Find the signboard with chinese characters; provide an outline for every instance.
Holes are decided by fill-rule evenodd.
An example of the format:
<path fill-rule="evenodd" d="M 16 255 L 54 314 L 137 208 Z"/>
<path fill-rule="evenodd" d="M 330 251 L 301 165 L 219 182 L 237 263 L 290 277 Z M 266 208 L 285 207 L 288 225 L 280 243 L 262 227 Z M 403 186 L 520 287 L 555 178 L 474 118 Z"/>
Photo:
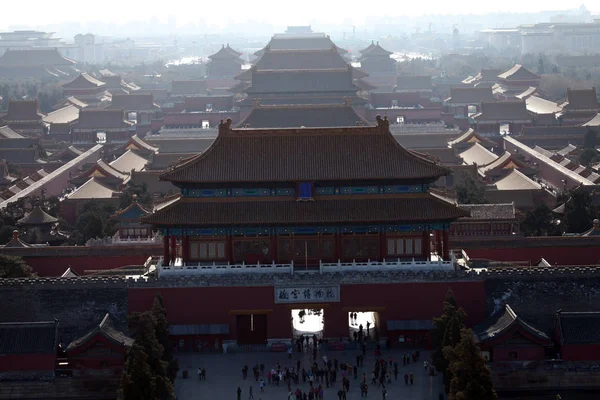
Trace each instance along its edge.
<path fill-rule="evenodd" d="M 301 286 L 297 287 L 275 287 L 275 303 L 308 303 L 315 302 L 313 303 L 328 302 L 340 302 L 340 290 L 339 286 Z"/>

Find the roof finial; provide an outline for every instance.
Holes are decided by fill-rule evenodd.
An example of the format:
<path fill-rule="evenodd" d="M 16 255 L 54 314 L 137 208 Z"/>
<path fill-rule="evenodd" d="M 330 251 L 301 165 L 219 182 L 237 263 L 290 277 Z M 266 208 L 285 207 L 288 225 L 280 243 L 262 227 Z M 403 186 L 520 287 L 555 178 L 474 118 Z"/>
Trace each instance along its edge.
<path fill-rule="evenodd" d="M 15 229 L 14 231 L 13 229 L 13 239 L 16 240 L 18 239 L 19 235 L 19 231 Z"/>
<path fill-rule="evenodd" d="M 138 198 L 137 194 L 133 194 L 132 197 L 132 201 L 136 203 L 137 203 L 137 196 Z"/>

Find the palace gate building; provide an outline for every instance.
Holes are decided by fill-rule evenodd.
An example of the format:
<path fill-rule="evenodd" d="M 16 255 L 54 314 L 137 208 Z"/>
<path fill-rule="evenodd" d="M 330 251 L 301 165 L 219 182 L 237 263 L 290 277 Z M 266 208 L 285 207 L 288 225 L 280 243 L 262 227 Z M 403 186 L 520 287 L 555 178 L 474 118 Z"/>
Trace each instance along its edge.
<path fill-rule="evenodd" d="M 450 170 L 400 146 L 390 133 L 388 119 L 377 116 L 377 125 L 328 128 L 294 128 L 272 129 L 232 128 L 230 120 L 220 123 L 218 137 L 210 148 L 167 169 L 160 177 L 180 188 L 181 194 L 173 197 L 141 220 L 160 229 L 164 239 L 164 254 L 156 267 L 158 288 L 135 290 L 129 298 L 131 312 L 149 307 L 155 291 L 163 295 L 174 336 L 192 340 L 194 346 L 215 340 L 236 340 L 241 343 L 263 343 L 271 339 L 291 339 L 293 332 L 290 321 L 290 310 L 307 308 L 324 310 L 324 338 L 348 337 L 348 312 L 369 311 L 377 313 L 376 330 L 381 337 L 407 336 L 407 340 L 419 340 L 431 327 L 431 318 L 440 313 L 445 294 L 450 287 L 476 322 L 483 315 L 483 286 L 481 281 L 467 281 L 457 275 L 448 245 L 449 223 L 470 213 L 429 192 L 429 185 Z"/>

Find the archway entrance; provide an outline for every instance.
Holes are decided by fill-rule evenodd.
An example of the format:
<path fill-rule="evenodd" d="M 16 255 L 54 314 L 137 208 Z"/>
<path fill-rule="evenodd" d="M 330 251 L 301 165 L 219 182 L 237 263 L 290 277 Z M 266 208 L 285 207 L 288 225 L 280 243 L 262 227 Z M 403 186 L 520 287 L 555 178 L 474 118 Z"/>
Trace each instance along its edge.
<path fill-rule="evenodd" d="M 379 319 L 378 312 L 374 311 L 350 311 L 348 314 L 349 337 L 353 340 L 358 340 L 362 338 L 371 339 L 376 339 L 377 333 L 379 326 Z"/>
<path fill-rule="evenodd" d="M 267 314 L 245 314 L 236 316 L 237 336 L 237 340 L 238 344 L 263 344 L 267 342 Z"/>
<path fill-rule="evenodd" d="M 293 335 L 295 340 L 296 339 L 303 335 L 309 337 L 309 344 L 313 344 L 313 336 L 316 336 L 318 340 L 323 338 L 324 320 L 324 309 L 291 309 Z"/>

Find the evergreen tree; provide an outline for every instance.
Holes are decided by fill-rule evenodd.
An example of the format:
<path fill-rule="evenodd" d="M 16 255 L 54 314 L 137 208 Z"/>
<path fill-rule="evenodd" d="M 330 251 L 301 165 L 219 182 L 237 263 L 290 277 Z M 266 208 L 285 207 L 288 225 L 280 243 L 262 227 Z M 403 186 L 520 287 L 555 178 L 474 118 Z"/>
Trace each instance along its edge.
<path fill-rule="evenodd" d="M 447 392 L 452 375 L 449 369 L 449 363 L 444 353 L 444 348 L 448 346 L 453 347 L 461 340 L 461 331 L 464 327 L 464 322 L 466 315 L 463 309 L 458 307 L 452 291 L 449 290 L 446 296 L 442 316 L 433 320 L 434 328 L 432 335 L 435 350 L 432 356 L 432 362 L 435 368 L 444 374 L 444 380 Z"/>
<path fill-rule="evenodd" d="M 120 389 L 118 395 L 119 400 L 136 400 L 157 399 L 156 388 L 156 383 L 151 370 L 148 364 L 148 357 L 144 351 L 144 348 L 135 342 L 129 351 L 124 371 L 122 376 Z"/>
<path fill-rule="evenodd" d="M 455 346 L 446 346 L 444 349 L 444 356 L 449 362 L 449 370 L 452 374 L 452 378 L 450 382 L 449 400 L 497 400 L 498 398 L 493 386 L 490 369 L 487 366 L 481 354 L 480 349 L 475 341 L 471 330 L 463 328 L 460 335 L 461 337 L 459 343 Z"/>
<path fill-rule="evenodd" d="M 456 185 L 456 192 L 458 203 L 463 204 L 484 204 L 489 203 L 485 197 L 485 187 L 477 182 L 474 178 L 467 174 L 464 179 L 460 184 Z"/>
<path fill-rule="evenodd" d="M 156 335 L 158 342 L 162 345 L 164 349 L 162 357 L 162 360 L 167 363 L 167 374 L 171 382 L 174 382 L 179 369 L 177 360 L 173 356 L 172 347 L 169 338 L 169 325 L 162 297 L 160 294 L 157 294 L 154 300 L 152 310 L 152 314 L 156 322 Z"/>
<path fill-rule="evenodd" d="M 164 400 L 175 400 L 174 387 L 167 374 L 168 363 L 162 360 L 164 349 L 162 345 L 158 342 L 156 335 L 156 322 L 151 312 L 138 313 L 131 316 L 131 324 L 136 327 L 135 342 L 144 349 L 143 350 L 147 357 L 146 362 L 150 369 L 155 386 L 154 395 L 151 399 Z"/>
<path fill-rule="evenodd" d="M 22 257 L 14 256 L 9 256 L 0 254 L 0 278 L 27 278 L 36 276 L 33 272 L 32 268 L 24 261 Z"/>

